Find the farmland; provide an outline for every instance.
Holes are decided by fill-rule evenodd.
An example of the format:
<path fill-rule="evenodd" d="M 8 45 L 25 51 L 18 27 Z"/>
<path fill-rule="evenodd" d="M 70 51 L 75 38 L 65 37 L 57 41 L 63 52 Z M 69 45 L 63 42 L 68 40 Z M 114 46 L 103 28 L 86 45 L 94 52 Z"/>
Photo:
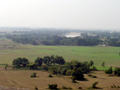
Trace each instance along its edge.
<path fill-rule="evenodd" d="M 6 39 L 0 39 L 0 64 L 8 64 L 11 66 L 6 70 L 4 66 L 0 66 L 0 76 L 1 74 L 0 81 L 0 89 L 5 90 L 18 90 L 16 89 L 23 90 L 34 90 L 36 86 L 40 89 L 38 90 L 46 90 L 47 89 L 49 84 L 57 84 L 59 89 L 60 88 L 64 87 L 72 88 L 72 90 L 78 90 L 78 88 L 83 88 L 80 90 L 85 90 L 91 87 L 93 83 L 97 81 L 98 82 L 97 87 L 104 90 L 113 90 L 112 88 L 115 84 L 117 88 L 118 87 L 120 83 L 119 80 L 120 78 L 117 76 L 112 76 L 114 74 L 108 75 L 103 72 L 105 71 L 95 71 L 91 72 L 88 74 L 84 74 L 86 81 L 77 81 L 77 83 L 72 83 L 71 76 L 55 75 L 54 74 L 52 78 L 49 77 L 50 72 L 39 70 L 41 71 L 35 70 L 16 70 L 11 68 L 12 60 L 18 57 L 25 57 L 29 59 L 30 63 L 33 63 L 34 61 L 37 57 L 41 57 L 49 55 L 56 55 L 63 56 L 67 62 L 72 61 L 82 61 L 80 62 L 86 61 L 93 60 L 98 70 L 104 70 L 109 68 L 107 67 L 102 67 L 100 63 L 105 62 L 105 65 L 108 66 L 119 66 L 120 64 L 120 48 L 118 47 L 113 47 L 93 46 L 54 46 L 36 45 L 22 44 L 16 43 L 10 40 Z M 37 77 L 36 78 L 32 78 L 30 77 L 33 72 L 37 73 Z M 88 75 L 96 76 L 94 78 Z"/>
<path fill-rule="evenodd" d="M 42 57 L 48 55 L 57 55 L 62 56 L 64 57 L 66 61 L 78 60 L 79 61 L 87 61 L 92 60 L 94 61 L 96 65 L 102 65 L 100 64 L 104 61 L 107 65 L 120 65 L 120 57 L 119 52 L 120 54 L 120 48 L 118 47 L 109 47 L 93 46 L 95 47 L 89 46 L 50 46 L 40 45 L 36 46 L 30 45 L 23 45 L 16 43 L 13 42 L 8 40 L 0 40 L 0 64 L 11 64 L 14 58 L 20 57 L 24 57 L 28 58 L 31 62 L 31 63 L 33 62 L 35 58 L 40 57 Z"/>

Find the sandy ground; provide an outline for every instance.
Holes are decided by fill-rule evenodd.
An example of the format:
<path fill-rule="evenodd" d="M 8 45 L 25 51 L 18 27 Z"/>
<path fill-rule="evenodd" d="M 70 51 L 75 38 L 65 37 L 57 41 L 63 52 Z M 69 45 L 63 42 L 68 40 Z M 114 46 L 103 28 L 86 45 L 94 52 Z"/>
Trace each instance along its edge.
<path fill-rule="evenodd" d="M 96 80 L 98 83 L 97 87 L 98 87 L 102 90 L 120 90 L 120 88 L 111 88 L 111 87 L 113 84 L 117 86 L 120 86 L 120 77 L 112 76 L 110 76 L 106 74 L 102 71 L 97 71 L 90 74 L 97 76 L 97 78 L 93 78 L 88 76 L 89 75 L 85 75 L 86 81 L 79 81 L 76 83 L 72 83 L 71 78 L 67 76 L 68 77 L 59 76 L 55 76 L 52 78 L 50 78 L 48 77 L 49 73 L 47 72 L 40 71 L 20 70 L 6 70 L 8 71 L 1 69 L 0 72 L 0 90 L 35 90 L 35 86 L 36 86 L 40 89 L 38 90 L 46 90 L 47 87 L 48 89 L 48 84 L 58 84 L 58 87 L 61 88 L 63 86 L 70 87 L 74 89 L 72 90 L 79 90 L 78 88 L 81 87 L 83 88 L 81 90 L 87 90 Z M 37 74 L 37 78 L 30 78 L 30 75 L 34 72 L 38 73 Z"/>

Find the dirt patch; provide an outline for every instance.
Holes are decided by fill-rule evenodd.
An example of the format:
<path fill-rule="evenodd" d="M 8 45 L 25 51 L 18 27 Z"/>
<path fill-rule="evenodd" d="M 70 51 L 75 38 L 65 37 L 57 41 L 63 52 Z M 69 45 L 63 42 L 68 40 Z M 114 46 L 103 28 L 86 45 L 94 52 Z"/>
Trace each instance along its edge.
<path fill-rule="evenodd" d="M 6 70 L 2 70 L 1 72 L 0 70 L 0 88 L 4 88 L 0 90 L 35 90 L 33 89 L 37 86 L 39 89 L 40 90 L 46 90 L 47 87 L 48 89 L 48 84 L 58 84 L 58 87 L 61 88 L 63 86 L 70 87 L 74 89 L 72 90 L 80 90 L 78 89 L 79 87 L 83 88 L 81 90 L 85 90 L 89 88 L 93 83 L 97 81 L 98 83 L 97 87 L 101 88 L 103 90 L 120 90 L 120 89 L 114 88 L 116 89 L 111 88 L 111 87 L 113 84 L 117 86 L 118 85 L 120 85 L 120 77 L 113 76 L 109 76 L 102 71 L 98 71 L 90 74 L 96 76 L 96 78 L 93 78 L 87 75 L 85 75 L 85 79 L 86 77 L 87 81 L 77 81 L 77 83 L 72 83 L 71 79 L 69 78 L 71 77 L 65 76 L 66 77 L 60 76 L 53 76 L 53 78 L 48 77 L 49 73 L 47 72 L 39 71 L 25 70 L 27 71 L 23 70 L 15 70 L 17 71 L 10 70 L 4 71 Z M 36 72 L 38 77 L 36 78 L 31 78 L 30 75 L 34 72 Z M 17 89 L 18 88 L 20 89 Z"/>

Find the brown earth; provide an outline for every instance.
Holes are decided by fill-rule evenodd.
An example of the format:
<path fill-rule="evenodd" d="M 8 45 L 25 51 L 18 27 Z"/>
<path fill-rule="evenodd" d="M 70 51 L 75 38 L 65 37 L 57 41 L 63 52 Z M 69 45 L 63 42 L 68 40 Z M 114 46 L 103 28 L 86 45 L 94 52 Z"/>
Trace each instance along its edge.
<path fill-rule="evenodd" d="M 90 74 L 93 75 L 97 76 L 97 78 L 93 78 L 87 75 L 85 75 L 86 81 L 77 81 L 77 83 L 72 83 L 71 79 L 69 78 L 71 77 L 65 76 L 67 77 L 59 76 L 53 76 L 53 78 L 48 77 L 49 73 L 48 72 L 40 71 L 21 70 L 5 70 L 1 69 L 0 72 L 0 90 L 35 90 L 35 86 L 36 86 L 40 89 L 38 90 L 46 90 L 47 87 L 48 89 L 48 84 L 58 84 L 58 87 L 61 88 L 63 86 L 70 87 L 74 89 L 72 90 L 79 90 L 78 88 L 81 87 L 83 88 L 81 90 L 87 90 L 96 80 L 98 83 L 97 87 L 102 90 L 120 90 L 120 88 L 111 88 L 111 87 L 113 84 L 117 86 L 120 86 L 120 77 L 112 76 L 110 76 L 106 74 L 102 71 L 97 71 Z M 38 73 L 37 74 L 37 78 L 30 78 L 30 75 L 34 72 Z"/>

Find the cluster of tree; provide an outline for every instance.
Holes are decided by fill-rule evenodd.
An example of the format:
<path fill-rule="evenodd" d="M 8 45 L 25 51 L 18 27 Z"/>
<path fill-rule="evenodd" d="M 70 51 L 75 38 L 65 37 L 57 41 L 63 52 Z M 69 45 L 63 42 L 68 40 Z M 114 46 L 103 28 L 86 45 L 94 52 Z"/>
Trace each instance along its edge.
<path fill-rule="evenodd" d="M 64 58 L 61 56 L 45 56 L 42 58 L 37 58 L 32 65 L 30 63 L 28 59 L 24 58 L 17 58 L 13 60 L 13 64 L 14 68 L 26 68 L 34 70 L 46 70 L 52 73 L 53 74 L 67 75 L 72 76 L 72 79 L 75 80 L 82 80 L 84 79 L 84 75 L 85 73 L 89 73 L 91 70 L 91 68 L 90 67 L 94 65 L 94 62 L 93 61 L 87 62 L 81 62 L 75 61 L 69 62 L 65 62 Z"/>
<path fill-rule="evenodd" d="M 110 46 L 120 46 L 120 39 L 119 41 L 120 36 L 119 38 L 108 38 L 107 40 L 107 44 Z"/>
<path fill-rule="evenodd" d="M 28 59 L 26 58 L 16 58 L 15 60 L 14 58 L 12 65 L 13 63 L 14 67 L 18 68 L 23 67 L 27 67 L 29 63 Z"/>
<path fill-rule="evenodd" d="M 26 58 L 17 58 L 13 60 L 13 63 L 12 63 L 15 68 L 21 68 L 30 67 L 30 69 L 37 69 L 37 67 L 43 65 L 41 64 L 52 65 L 58 64 L 61 65 L 65 64 L 65 61 L 63 57 L 61 56 L 44 56 L 43 58 L 39 58 L 39 57 L 35 60 L 34 64 L 30 65 L 29 63 L 30 63 L 28 59 Z"/>
<path fill-rule="evenodd" d="M 120 32 L 111 32 L 113 33 L 106 31 L 87 31 L 71 30 L 62 30 L 46 29 L 34 29 L 36 30 L 25 28 L 21 29 L 19 28 L 14 29 L 16 30 L 18 29 L 23 31 L 15 31 L 11 33 L 7 33 L 3 32 L 4 33 L 0 34 L 0 37 L 5 37 L 19 43 L 28 44 L 39 45 L 43 44 L 41 45 L 67 45 L 88 46 L 103 45 L 116 46 L 120 46 L 120 39 L 119 41 L 120 36 Z M 81 36 L 80 37 L 70 38 L 65 37 L 66 34 L 70 33 L 71 32 L 81 33 Z"/>
<path fill-rule="evenodd" d="M 73 62 L 68 62 L 65 64 L 61 66 L 56 66 L 58 65 L 52 66 L 51 66 L 47 69 L 53 74 L 58 74 L 63 75 L 72 76 L 72 79 L 73 81 L 78 80 L 85 80 L 84 75 L 85 74 L 89 73 L 91 71 L 91 67 L 94 65 L 93 61 L 88 62 L 84 62 L 72 61 Z"/>
<path fill-rule="evenodd" d="M 24 44 L 29 44 L 38 45 L 42 44 L 43 45 L 69 45 L 84 46 L 92 46 L 99 45 L 102 41 L 98 38 L 84 38 L 78 37 L 74 38 L 70 38 L 58 36 L 54 35 L 56 36 L 49 36 L 45 35 L 47 36 L 40 35 L 42 36 L 38 35 L 36 35 L 32 36 L 34 35 L 30 36 L 32 35 L 28 35 L 24 34 L 26 35 L 18 35 L 8 36 L 9 39 L 11 39 L 16 42 Z"/>

